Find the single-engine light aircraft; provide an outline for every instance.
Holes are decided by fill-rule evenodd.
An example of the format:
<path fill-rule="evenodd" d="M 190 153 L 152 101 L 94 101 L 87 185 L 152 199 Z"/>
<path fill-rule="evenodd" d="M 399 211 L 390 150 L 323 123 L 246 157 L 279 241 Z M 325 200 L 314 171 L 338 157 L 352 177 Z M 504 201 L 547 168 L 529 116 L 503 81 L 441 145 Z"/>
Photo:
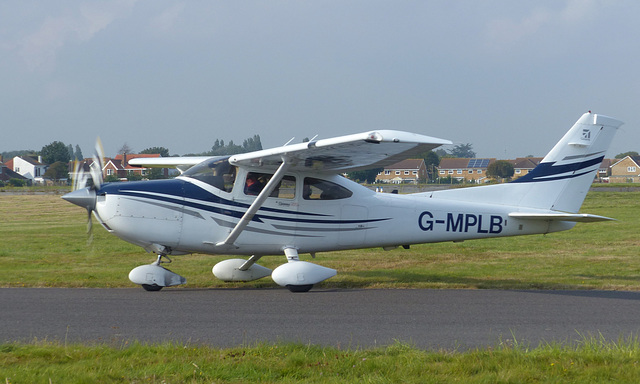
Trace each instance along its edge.
<path fill-rule="evenodd" d="M 224 157 L 176 157 L 132 159 L 129 164 L 151 167 L 175 167 L 184 172 L 175 179 L 116 183 L 102 183 L 102 156 L 99 144 L 89 173 L 76 170 L 75 190 L 63 196 L 65 200 L 87 209 L 90 223 L 92 214 L 107 231 L 156 255 L 154 263 L 134 268 L 129 275 L 131 281 L 150 291 L 186 283 L 185 278 L 164 268 L 161 263 L 171 262 L 168 256 L 193 253 L 243 255 L 248 257 L 223 260 L 213 267 L 213 274 L 223 281 L 250 281 L 269 276 L 278 284 L 294 292 L 307 292 L 314 285 L 334 276 L 337 270 L 300 260 L 300 253 L 315 256 L 318 252 L 375 247 L 390 249 L 424 243 L 548 233 L 571 229 L 578 222 L 592 222 L 613 219 L 578 212 L 617 129 L 623 122 L 606 116 L 588 112 L 583 115 L 531 172 L 509 183 L 401 195 L 375 192 L 342 176 L 344 172 L 387 166 L 451 142 L 433 137 L 393 130 L 380 130 L 324 139 Z M 263 256 L 285 254 L 287 262 L 272 270 L 255 263 Z M 84 187 L 90 175 L 94 185 Z"/>

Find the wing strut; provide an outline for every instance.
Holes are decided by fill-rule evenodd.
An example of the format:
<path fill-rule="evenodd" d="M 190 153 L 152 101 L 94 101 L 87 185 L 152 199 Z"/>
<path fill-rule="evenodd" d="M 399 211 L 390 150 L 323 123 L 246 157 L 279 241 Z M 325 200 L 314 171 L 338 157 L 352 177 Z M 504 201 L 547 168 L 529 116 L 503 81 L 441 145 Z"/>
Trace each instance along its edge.
<path fill-rule="evenodd" d="M 289 169 L 290 164 L 284 156 L 282 158 L 282 163 L 263 189 L 224 241 L 216 243 L 216 246 L 220 247 L 229 246 L 233 246 L 235 241 L 247 226 L 264 203 L 267 197 L 269 197 L 275 188 L 284 176 L 284 173 Z"/>

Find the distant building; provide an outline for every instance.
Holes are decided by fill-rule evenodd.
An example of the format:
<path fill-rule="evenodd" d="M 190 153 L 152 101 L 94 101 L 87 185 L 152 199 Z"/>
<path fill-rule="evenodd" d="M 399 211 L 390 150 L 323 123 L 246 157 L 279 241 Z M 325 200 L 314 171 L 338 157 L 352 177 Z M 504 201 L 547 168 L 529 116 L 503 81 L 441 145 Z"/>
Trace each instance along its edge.
<path fill-rule="evenodd" d="M 35 183 L 36 184 L 44 184 L 44 174 L 48 166 L 42 163 L 41 157 L 36 158 L 28 156 L 17 156 L 4 164 L 14 172 L 29 180 L 29 184 Z"/>
<path fill-rule="evenodd" d="M 149 168 L 139 167 L 129 165 L 128 163 L 131 159 L 138 158 L 157 158 L 162 156 L 159 154 L 128 154 L 124 155 L 117 155 L 116 158 L 104 158 L 104 165 L 102 169 L 103 178 L 107 178 L 113 176 L 121 180 L 126 180 L 129 175 L 139 175 L 144 178 L 148 174 Z M 89 172 L 94 161 L 92 158 L 86 158 L 80 162 L 79 166 L 83 172 L 87 173 Z M 169 169 L 163 168 L 162 173 L 164 177 L 168 177 L 169 173 Z M 71 162 L 68 169 L 71 175 L 73 172 L 73 162 Z"/>
<path fill-rule="evenodd" d="M 600 166 L 596 175 L 595 180 L 597 182 L 610 182 L 609 178 L 611 174 L 611 166 L 619 159 L 603 159 L 603 160 Z"/>
<path fill-rule="evenodd" d="M 486 182 L 486 173 L 488 166 L 496 160 L 495 158 L 442 158 L 438 167 L 438 176 L 441 178 L 451 177 L 460 180 L 470 181 L 478 183 Z"/>
<path fill-rule="evenodd" d="M 127 177 L 127 175 L 135 174 L 139 175 L 143 177 L 147 175 L 149 168 L 140 167 L 134 166 L 129 165 L 128 162 L 133 159 L 138 158 L 158 158 L 162 156 L 159 154 L 118 154 L 114 160 L 117 163 L 119 160 L 119 165 L 124 172 L 122 177 Z M 162 173 L 164 177 L 169 177 L 169 170 L 166 168 L 162 168 Z"/>
<path fill-rule="evenodd" d="M 422 180 L 424 182 L 427 178 L 427 171 L 424 159 L 408 159 L 384 168 L 376 177 L 375 181 L 378 183 L 392 183 L 396 184 L 407 183 L 417 183 Z"/>
<path fill-rule="evenodd" d="M 543 158 L 541 157 L 525 157 L 523 158 L 517 158 L 514 160 L 508 160 L 514 167 L 514 174 L 513 178 L 515 179 L 524 176 L 534 169 L 541 162 Z"/>
<path fill-rule="evenodd" d="M 5 164 L 1 162 L 0 163 L 0 181 L 5 183 L 12 179 L 24 180 L 28 182 L 29 182 L 29 179 L 15 172 L 11 169 Z"/>
<path fill-rule="evenodd" d="M 636 183 L 640 182 L 640 156 L 627 156 L 617 161 L 610 166 L 610 172 L 609 181 L 613 183 Z"/>

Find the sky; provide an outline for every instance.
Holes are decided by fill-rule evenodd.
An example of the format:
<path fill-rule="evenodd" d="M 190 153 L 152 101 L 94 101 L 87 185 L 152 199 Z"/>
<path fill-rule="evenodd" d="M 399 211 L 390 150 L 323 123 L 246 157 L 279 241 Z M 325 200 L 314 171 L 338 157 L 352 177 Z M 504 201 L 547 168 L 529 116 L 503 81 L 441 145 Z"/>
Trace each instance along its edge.
<path fill-rule="evenodd" d="M 91 155 L 96 137 L 100 136 L 107 156 L 113 157 L 125 143 L 135 152 L 154 146 L 167 147 L 173 156 L 209 151 L 216 138 L 241 144 L 244 139 L 259 134 L 264 148 L 281 146 L 295 136 L 294 143 L 318 135 L 318 139 L 379 129 L 398 129 L 451 140 L 456 144 L 471 143 L 478 157 L 510 158 L 545 155 L 580 116 L 589 110 L 625 121 L 607 155 L 640 150 L 640 1 L 556 0 L 514 1 L 510 0 L 350 1 L 327 0 L 293 1 L 57 0 L 7 0 L 0 3 L 0 151 L 39 149 L 54 141 L 80 146 L 85 156 Z"/>

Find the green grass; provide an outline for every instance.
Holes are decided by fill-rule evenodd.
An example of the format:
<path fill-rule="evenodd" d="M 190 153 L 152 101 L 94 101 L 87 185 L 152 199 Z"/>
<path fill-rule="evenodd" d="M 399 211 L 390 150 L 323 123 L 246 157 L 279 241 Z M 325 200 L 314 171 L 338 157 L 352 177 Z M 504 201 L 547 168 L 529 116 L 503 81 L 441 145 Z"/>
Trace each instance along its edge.
<path fill-rule="evenodd" d="M 554 234 L 478 240 L 456 243 L 443 243 L 412 246 L 410 250 L 399 249 L 390 251 L 374 249 L 321 253 L 313 262 L 338 270 L 338 275 L 319 286 L 327 288 L 436 288 L 523 289 L 587 289 L 640 290 L 640 259 L 637 254 L 640 241 L 636 233 L 640 223 L 640 192 L 590 192 L 581 211 L 617 218 L 615 222 L 579 224 L 572 230 Z M 138 265 L 151 263 L 156 257 L 109 234 L 99 224 L 94 224 L 94 240 L 87 245 L 85 211 L 53 195 L 0 195 L 0 232 L 3 240 L 0 246 L 0 287 L 132 287 L 127 277 L 130 270 Z M 186 287 L 277 287 L 269 278 L 247 283 L 223 283 L 214 278 L 210 267 L 230 256 L 194 255 L 174 256 L 170 269 L 188 278 Z M 283 257 L 263 257 L 261 264 L 272 269 L 286 261 Z M 302 255 L 303 259 L 312 260 L 308 255 Z"/>
<path fill-rule="evenodd" d="M 85 345 L 43 341 L 0 344 L 0 382 L 19 383 L 133 382 L 138 383 L 268 383 L 309 382 L 416 383 L 464 382 L 469 383 L 560 383 L 636 382 L 640 374 L 640 346 L 635 335 L 612 342 L 586 335 L 581 343 L 554 343 L 531 347 L 512 340 L 497 341 L 494 347 L 468 351 L 424 351 L 402 343 L 374 349 L 351 349 L 293 344 L 263 344 L 224 349 L 188 344 L 145 344 L 129 341 Z M 324 283 L 321 287 L 393 288 L 594 289 L 640 290 L 639 240 L 636 233 L 640 219 L 640 192 L 593 192 L 588 195 L 582 211 L 617 218 L 616 222 L 579 224 L 573 230 L 557 234 L 423 245 L 386 252 L 379 249 L 370 249 L 319 254 L 316 263 L 338 269 L 338 275 Z M 91 245 L 86 245 L 85 212 L 53 195 L 0 195 L 0 264 L 0 287 L 132 287 L 127 278 L 129 270 L 138 265 L 153 262 L 154 256 L 109 234 L 98 225 L 94 225 L 94 239 Z M 270 278 L 243 284 L 228 284 L 217 281 L 210 272 L 212 265 L 227 257 L 196 254 L 174 258 L 171 269 L 189 278 L 187 287 L 276 287 Z M 272 268 L 284 262 L 284 257 L 265 257 L 260 263 Z"/>
<path fill-rule="evenodd" d="M 545 344 L 532 348 L 511 341 L 499 343 L 494 347 L 480 350 L 462 351 L 426 351 L 401 343 L 373 349 L 350 349 L 294 344 L 263 344 L 226 349 L 220 349 L 199 345 L 165 343 L 153 345 L 137 343 L 118 345 L 66 345 L 59 343 L 40 342 L 0 345 L 0 379 L 8 383 L 87 383 L 91 382 L 112 383 L 128 382 L 135 383 L 287 383 L 294 382 L 317 383 L 433 383 L 453 382 L 476 383 L 596 383 L 600 382 L 633 383 L 640 377 L 640 346 L 635 338 L 622 339 L 615 342 L 608 342 L 598 337 L 585 337 L 582 342 L 571 345 Z"/>

